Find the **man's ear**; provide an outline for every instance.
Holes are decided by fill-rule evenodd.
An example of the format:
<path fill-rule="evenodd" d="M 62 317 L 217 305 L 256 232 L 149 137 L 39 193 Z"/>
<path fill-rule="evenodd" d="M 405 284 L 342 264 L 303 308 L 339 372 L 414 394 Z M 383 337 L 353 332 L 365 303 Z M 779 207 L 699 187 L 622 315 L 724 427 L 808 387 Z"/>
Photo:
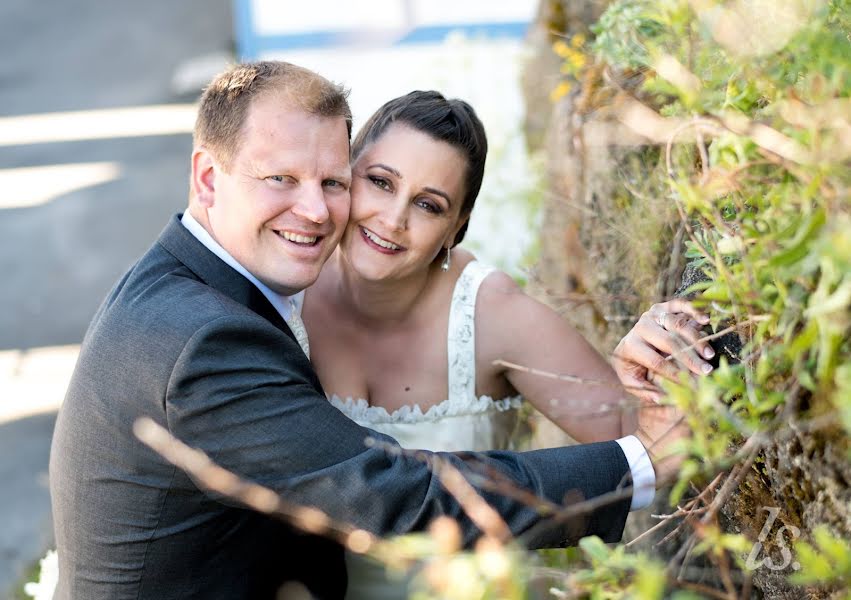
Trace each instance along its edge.
<path fill-rule="evenodd" d="M 202 147 L 194 148 L 191 162 L 192 166 L 191 183 L 193 194 L 195 198 L 203 207 L 208 208 L 213 207 L 215 200 L 215 186 L 216 166 L 212 156 L 209 151 Z"/>

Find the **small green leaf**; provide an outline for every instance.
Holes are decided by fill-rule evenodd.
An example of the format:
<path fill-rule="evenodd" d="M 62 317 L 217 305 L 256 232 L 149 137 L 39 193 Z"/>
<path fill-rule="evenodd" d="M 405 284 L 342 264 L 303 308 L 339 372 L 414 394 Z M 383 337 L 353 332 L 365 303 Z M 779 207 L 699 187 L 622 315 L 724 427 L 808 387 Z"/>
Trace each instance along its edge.
<path fill-rule="evenodd" d="M 846 570 L 851 566 L 851 549 L 846 541 L 834 537 L 825 526 L 820 526 L 815 529 L 813 536 L 819 548 L 835 565 L 841 569 Z"/>
<path fill-rule="evenodd" d="M 610 554 L 610 551 L 606 544 L 597 536 L 591 536 L 580 539 L 579 546 L 586 554 L 591 559 L 599 563 L 605 562 L 608 558 Z"/>
<path fill-rule="evenodd" d="M 636 576 L 635 588 L 637 600 L 656 600 L 663 597 L 665 589 L 666 577 L 664 570 L 654 565 L 644 564 Z"/>

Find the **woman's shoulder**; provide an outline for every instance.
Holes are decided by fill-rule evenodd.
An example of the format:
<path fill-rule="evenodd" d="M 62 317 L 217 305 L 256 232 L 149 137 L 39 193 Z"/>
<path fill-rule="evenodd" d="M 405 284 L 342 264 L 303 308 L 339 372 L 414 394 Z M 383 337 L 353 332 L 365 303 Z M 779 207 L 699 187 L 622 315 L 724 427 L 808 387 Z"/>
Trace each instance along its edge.
<path fill-rule="evenodd" d="M 523 297 L 527 297 L 516 281 L 507 273 L 499 269 L 483 265 L 485 274 L 479 287 L 477 302 L 477 311 L 498 312 L 522 300 Z"/>
<path fill-rule="evenodd" d="M 476 280 L 478 284 L 475 294 L 475 310 L 478 322 L 480 316 L 491 317 L 497 315 L 525 295 L 520 287 L 511 276 L 501 270 L 479 261 L 474 254 L 467 250 L 453 250 L 453 257 L 455 261 L 452 286 L 456 291 L 461 283 L 466 283 L 468 290 L 471 281 Z"/>
<path fill-rule="evenodd" d="M 484 275 L 478 292 L 487 294 L 496 293 L 502 293 L 520 291 L 519 287 L 507 273 L 495 268 L 483 261 L 479 261 L 475 255 L 468 250 L 458 248 L 453 250 L 454 272 L 454 281 L 457 282 L 466 272 L 467 276 L 475 270 Z"/>
<path fill-rule="evenodd" d="M 485 348 L 492 345 L 501 350 L 502 344 L 515 342 L 520 336 L 524 338 L 541 327 L 548 327 L 553 316 L 558 318 L 553 310 L 527 294 L 511 276 L 503 271 L 494 268 L 482 281 L 476 301 L 476 317 L 477 337 Z"/>

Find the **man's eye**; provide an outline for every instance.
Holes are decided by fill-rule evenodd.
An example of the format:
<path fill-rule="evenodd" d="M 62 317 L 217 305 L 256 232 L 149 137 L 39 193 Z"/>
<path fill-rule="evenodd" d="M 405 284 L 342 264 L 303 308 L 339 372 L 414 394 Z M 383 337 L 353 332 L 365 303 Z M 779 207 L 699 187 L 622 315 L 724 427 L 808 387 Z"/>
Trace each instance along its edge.
<path fill-rule="evenodd" d="M 266 178 L 269 180 L 280 183 L 284 181 L 284 176 L 278 175 L 273 175 Z"/>
<path fill-rule="evenodd" d="M 345 188 L 345 184 L 344 183 L 337 180 L 329 179 L 323 182 L 323 183 L 326 187 L 337 188 Z"/>

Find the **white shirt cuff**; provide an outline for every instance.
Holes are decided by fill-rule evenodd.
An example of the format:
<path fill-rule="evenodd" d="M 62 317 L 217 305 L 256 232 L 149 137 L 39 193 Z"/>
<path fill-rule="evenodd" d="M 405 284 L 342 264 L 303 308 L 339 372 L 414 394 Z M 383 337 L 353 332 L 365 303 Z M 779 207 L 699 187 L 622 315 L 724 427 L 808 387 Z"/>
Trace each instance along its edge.
<path fill-rule="evenodd" d="M 648 454 L 644 446 L 633 434 L 616 440 L 622 449 L 629 465 L 632 477 L 633 491 L 631 502 L 630 511 L 642 509 L 650 505 L 655 495 L 656 476 Z"/>

